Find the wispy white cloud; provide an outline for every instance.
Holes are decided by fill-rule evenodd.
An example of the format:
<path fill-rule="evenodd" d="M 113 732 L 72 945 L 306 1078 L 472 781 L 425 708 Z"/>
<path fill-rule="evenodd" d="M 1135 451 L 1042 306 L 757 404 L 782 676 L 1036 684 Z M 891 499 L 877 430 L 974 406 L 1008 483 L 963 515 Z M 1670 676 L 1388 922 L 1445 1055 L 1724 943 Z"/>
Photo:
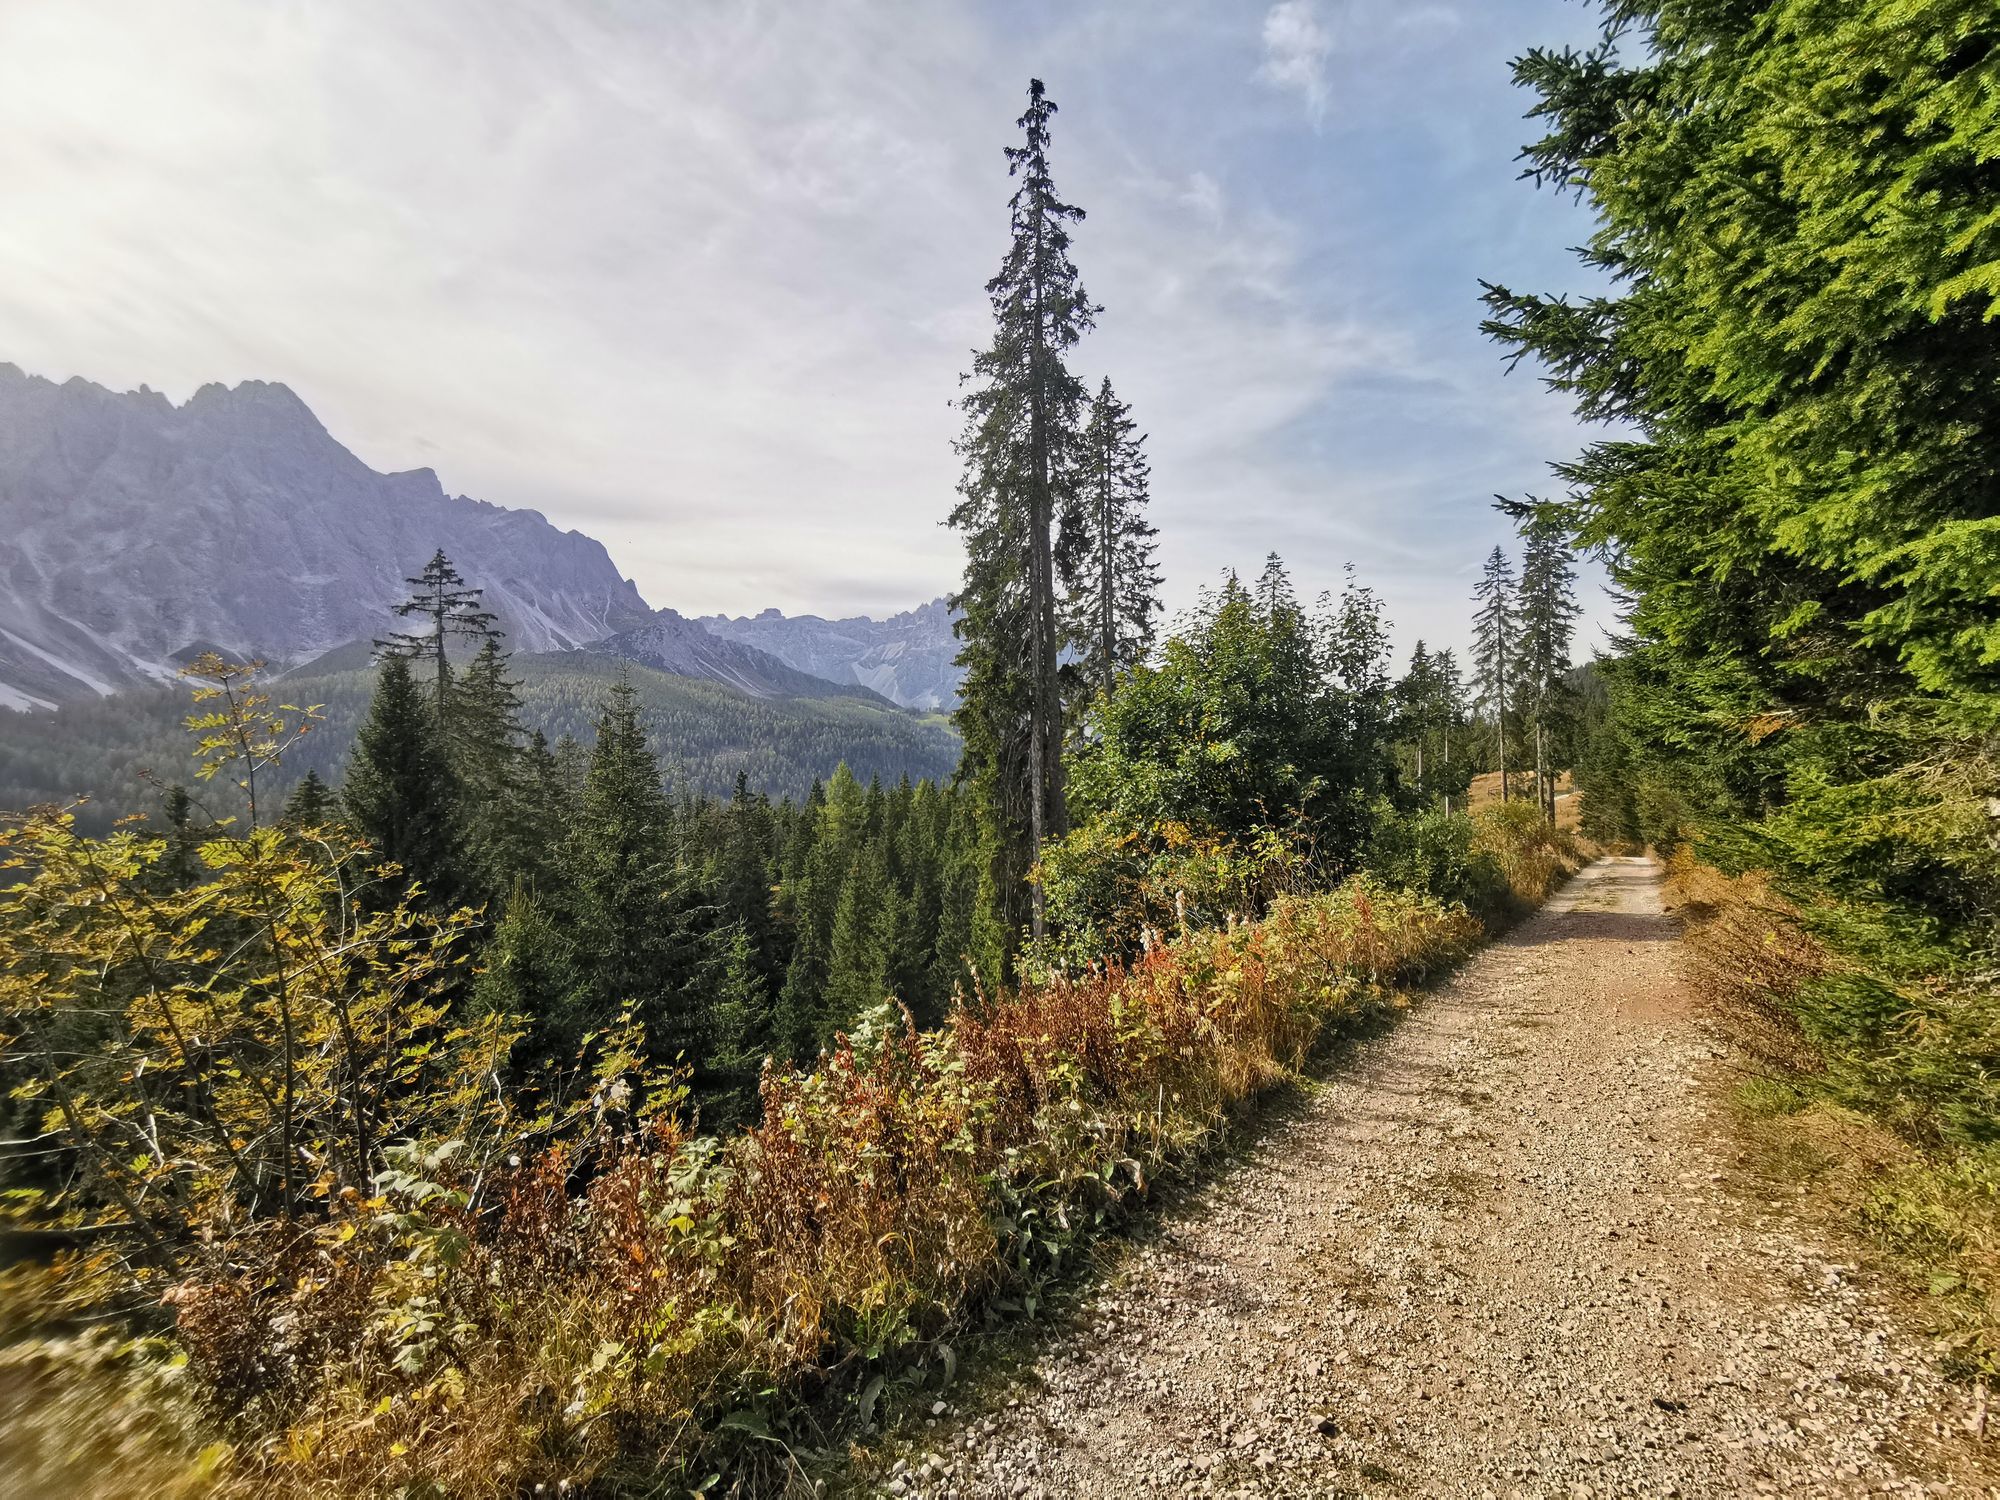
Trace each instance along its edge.
<path fill-rule="evenodd" d="M 437 467 L 445 484 L 597 534 L 655 602 L 687 609 L 893 610 L 951 586 L 960 556 L 941 519 L 957 476 L 950 397 L 988 323 L 982 287 L 1005 245 L 1006 145 L 1031 72 L 1056 96 L 1058 185 L 1089 210 L 1077 256 L 1106 316 L 1076 357 L 1088 380 L 1109 372 L 1150 432 L 1171 602 L 1180 605 L 1223 564 L 1283 551 L 1314 590 L 1351 558 L 1381 579 L 1404 626 L 1436 638 L 1458 628 L 1458 568 L 1505 529 L 1484 509 L 1490 490 L 1527 488 L 1574 432 L 1524 375 L 1508 385 L 1472 330 L 1475 274 L 1539 285 L 1562 275 L 1561 247 L 1581 237 L 1512 182 L 1507 53 L 1576 27 L 1566 0 L 1498 0 L 1463 19 L 1434 4 L 1423 50 L 1398 40 L 1389 0 L 1343 9 L 1336 54 L 1326 13 L 1292 0 L 1263 14 L 1229 0 L 993 6 L 985 0 L 595 7 L 522 0 L 347 0 L 339 6 L 274 7 L 257 0 L 15 0 L 0 6 L 0 138 L 10 142 L 0 234 L 0 356 L 42 373 L 186 393 L 209 379 L 287 380 L 372 465 Z M 1294 98 L 1324 113 L 1325 138 L 1297 130 Z M 1334 143 L 1345 113 L 1367 113 L 1371 133 Z"/>
<path fill-rule="evenodd" d="M 1334 41 L 1313 0 L 1278 0 L 1265 15 L 1262 27 L 1264 59 L 1259 76 L 1278 89 L 1299 93 L 1316 123 L 1324 114 L 1328 95 L 1326 65 Z"/>

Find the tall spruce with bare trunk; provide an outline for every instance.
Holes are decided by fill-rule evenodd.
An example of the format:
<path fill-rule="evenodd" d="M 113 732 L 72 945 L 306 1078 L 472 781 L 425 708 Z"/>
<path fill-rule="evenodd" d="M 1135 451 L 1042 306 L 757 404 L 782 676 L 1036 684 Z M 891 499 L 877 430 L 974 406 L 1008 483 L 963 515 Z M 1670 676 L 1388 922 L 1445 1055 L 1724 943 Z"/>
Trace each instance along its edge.
<path fill-rule="evenodd" d="M 1575 596 L 1575 571 L 1563 526 L 1557 514 L 1549 507 L 1530 505 L 1518 510 L 1523 540 L 1523 558 L 1517 601 L 1519 633 L 1518 698 L 1532 739 L 1537 800 L 1546 818 L 1554 821 L 1556 770 L 1550 759 L 1555 734 L 1569 711 L 1570 648 L 1579 611 Z"/>
<path fill-rule="evenodd" d="M 960 405 L 966 424 L 957 448 L 966 465 L 949 523 L 963 535 L 967 552 L 963 589 L 955 596 L 966 678 L 957 715 L 969 768 L 984 790 L 997 848 L 995 881 L 1009 930 L 1018 927 L 1019 891 L 1027 887 L 1029 926 L 1038 938 L 1043 930 L 1043 899 L 1032 871 L 1042 840 L 1066 830 L 1061 753 L 1065 720 L 1058 673 L 1061 645 L 1055 560 L 1057 520 L 1074 512 L 1085 388 L 1064 361 L 1096 315 L 1070 256 L 1070 228 L 1084 213 L 1058 196 L 1049 169 L 1050 123 L 1056 111 L 1040 80 L 1032 80 L 1021 145 L 1006 148 L 1009 170 L 1019 184 L 1010 202 L 1012 241 L 999 273 L 986 285 L 996 324 L 991 344 L 976 354 Z"/>

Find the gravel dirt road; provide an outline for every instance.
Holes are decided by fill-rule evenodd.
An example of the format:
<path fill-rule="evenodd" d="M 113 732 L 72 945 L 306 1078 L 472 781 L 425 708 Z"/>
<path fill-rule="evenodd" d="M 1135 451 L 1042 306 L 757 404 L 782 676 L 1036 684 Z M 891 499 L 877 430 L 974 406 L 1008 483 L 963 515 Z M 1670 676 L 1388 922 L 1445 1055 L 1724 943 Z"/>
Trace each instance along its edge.
<path fill-rule="evenodd" d="M 1894 1306 L 1823 1237 L 1739 1179 L 1716 1097 L 1732 1065 L 1675 980 L 1676 931 L 1650 860 L 1603 859 L 1392 1029 L 1344 1058 L 1306 1104 L 1268 1131 L 1242 1161 L 1152 1220 L 1125 1265 L 1008 1389 L 976 1409 L 948 1408 L 884 1483 L 888 1493 L 939 1496 L 1122 1495 L 1475 1496 L 2000 1495 L 2000 1469 L 1971 1438 L 1968 1395 L 1942 1380 L 1923 1340 L 1899 1326 Z"/>

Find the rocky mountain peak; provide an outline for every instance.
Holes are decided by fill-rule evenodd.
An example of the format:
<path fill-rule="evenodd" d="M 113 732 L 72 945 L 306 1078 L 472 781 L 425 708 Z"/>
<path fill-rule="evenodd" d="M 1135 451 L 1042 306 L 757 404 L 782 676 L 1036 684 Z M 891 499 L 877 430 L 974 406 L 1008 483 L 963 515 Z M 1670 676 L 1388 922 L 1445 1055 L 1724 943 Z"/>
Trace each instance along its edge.
<path fill-rule="evenodd" d="M 955 707 L 963 674 L 955 662 L 960 648 L 952 630 L 953 616 L 946 599 L 942 597 L 880 621 L 865 616 L 831 620 L 814 615 L 787 616 L 773 608 L 752 617 L 707 616 L 696 622 L 712 634 L 766 651 L 793 668 L 837 682 L 860 684 L 903 706 L 932 712 Z"/>
<path fill-rule="evenodd" d="M 511 647 L 528 651 L 570 649 L 647 620 L 650 610 L 599 543 L 576 532 L 556 530 L 542 516 L 447 494 L 433 470 L 377 473 L 334 439 L 296 393 L 282 383 L 258 380 L 204 385 L 179 407 L 149 388 L 120 394 L 80 378 L 57 384 L 5 363 L 0 380 L 0 706 L 46 705 L 171 676 L 175 654 L 196 640 L 235 654 L 287 664 L 381 633 L 406 590 L 404 580 L 441 547 L 500 617 Z"/>

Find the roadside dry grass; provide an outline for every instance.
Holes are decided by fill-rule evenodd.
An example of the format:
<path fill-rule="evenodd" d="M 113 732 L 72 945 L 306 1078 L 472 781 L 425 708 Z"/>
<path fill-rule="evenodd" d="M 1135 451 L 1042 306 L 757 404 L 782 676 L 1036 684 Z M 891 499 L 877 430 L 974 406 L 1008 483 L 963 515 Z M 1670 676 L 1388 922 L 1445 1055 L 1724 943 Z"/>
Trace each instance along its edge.
<path fill-rule="evenodd" d="M 1828 1096 L 1825 1056 L 1799 1023 L 1797 1005 L 1809 985 L 1841 970 L 1842 960 L 1802 928 L 1797 910 L 1756 873 L 1731 878 L 1680 853 L 1669 861 L 1669 900 L 1685 927 L 1685 976 L 1705 1005 L 1710 1020 L 1739 1050 L 1750 1066 L 1729 1100 L 1750 1168 L 1773 1190 L 1796 1198 L 1807 1215 L 1859 1239 L 1860 1248 L 1915 1295 L 1915 1315 L 1939 1338 L 1956 1373 L 1983 1386 L 2000 1370 L 2000 1163 L 1990 1151 L 1956 1149 L 1891 1126 L 1895 1101 L 1885 1096 L 1882 1116 Z"/>

